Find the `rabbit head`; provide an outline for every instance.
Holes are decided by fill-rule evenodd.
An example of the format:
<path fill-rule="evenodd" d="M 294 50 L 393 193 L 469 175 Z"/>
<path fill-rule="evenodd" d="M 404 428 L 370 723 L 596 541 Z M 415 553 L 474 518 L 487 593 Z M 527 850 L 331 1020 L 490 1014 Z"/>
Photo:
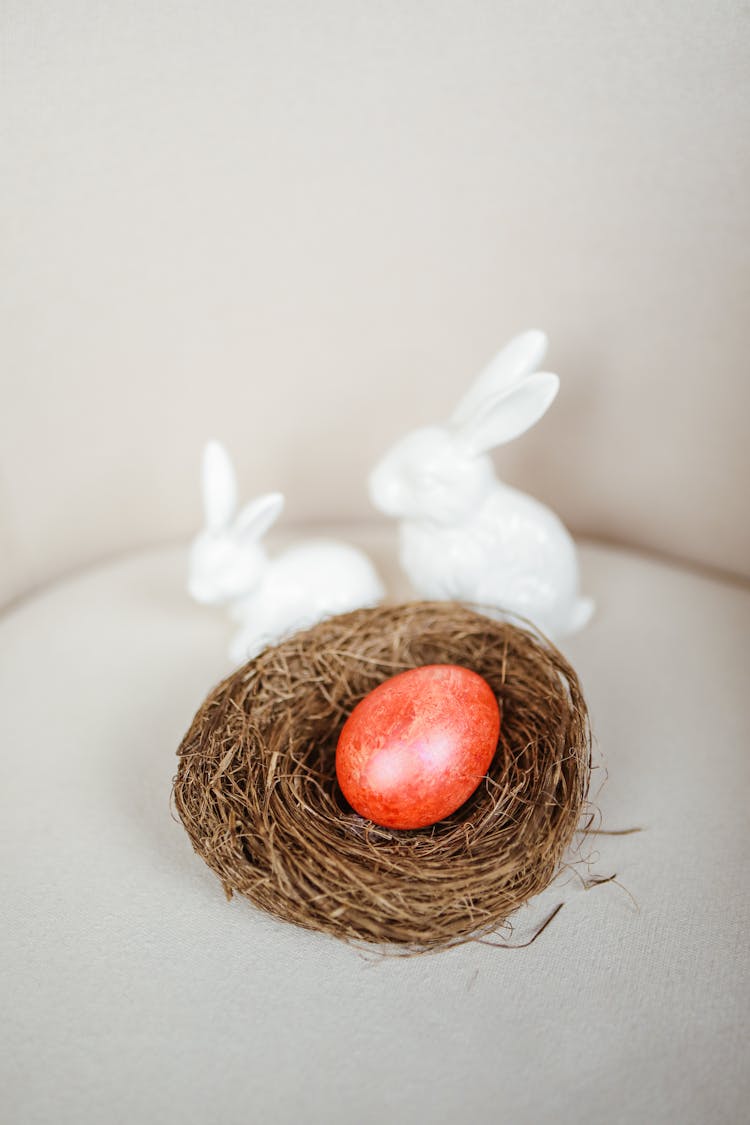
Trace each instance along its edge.
<path fill-rule="evenodd" d="M 535 371 L 546 350 L 546 339 L 541 332 L 528 332 L 511 341 L 478 377 L 446 426 L 432 426 L 416 430 L 399 441 L 376 466 L 369 478 L 370 497 L 375 506 L 389 516 L 410 520 L 427 519 L 443 525 L 459 523 L 479 506 L 495 480 L 494 468 L 488 451 L 522 434 L 545 413 L 557 393 L 560 379 L 554 374 Z"/>
<path fill-rule="evenodd" d="M 202 486 L 205 526 L 193 542 L 190 553 L 188 590 L 191 596 L 202 604 L 217 605 L 224 604 L 248 595 L 259 583 L 268 559 L 259 540 L 281 513 L 284 501 L 281 493 L 270 493 L 253 500 L 236 514 L 237 489 L 234 471 L 227 450 L 218 442 L 211 440 L 204 449 L 202 467 Z"/>

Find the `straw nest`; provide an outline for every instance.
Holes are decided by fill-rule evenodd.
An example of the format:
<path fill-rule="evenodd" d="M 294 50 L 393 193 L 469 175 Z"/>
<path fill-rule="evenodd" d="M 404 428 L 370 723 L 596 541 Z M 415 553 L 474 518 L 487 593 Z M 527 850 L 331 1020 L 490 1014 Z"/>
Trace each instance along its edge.
<path fill-rule="evenodd" d="M 218 875 L 228 896 L 237 891 L 277 918 L 355 942 L 395 944 L 405 950 L 437 949 L 499 930 L 523 903 L 550 884 L 580 823 L 589 784 L 591 748 L 587 710 L 575 672 L 556 648 L 539 635 L 453 603 L 416 602 L 357 611 L 330 619 L 265 650 L 218 685 L 203 703 L 180 747 L 173 801 L 196 851 Z M 503 716 L 496 758 L 476 792 L 456 813 L 432 827 L 407 831 L 386 830 L 361 817 L 348 806 L 335 781 L 335 749 L 339 733 L 351 709 L 380 682 L 402 670 L 433 663 L 457 663 L 482 674 L 496 693 Z"/>

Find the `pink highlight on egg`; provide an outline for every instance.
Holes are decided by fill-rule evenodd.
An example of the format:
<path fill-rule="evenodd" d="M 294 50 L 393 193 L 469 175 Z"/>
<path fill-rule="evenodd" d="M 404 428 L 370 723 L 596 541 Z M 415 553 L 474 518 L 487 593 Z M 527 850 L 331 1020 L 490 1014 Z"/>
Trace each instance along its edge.
<path fill-rule="evenodd" d="M 480 675 L 458 665 L 430 665 L 406 671 L 383 682 L 363 699 L 352 712 L 342 730 L 336 751 L 336 772 L 343 794 L 357 813 L 386 827 L 406 830 L 428 826 L 450 815 L 469 798 L 486 774 L 497 747 L 500 727 L 500 710 L 492 689 Z"/>

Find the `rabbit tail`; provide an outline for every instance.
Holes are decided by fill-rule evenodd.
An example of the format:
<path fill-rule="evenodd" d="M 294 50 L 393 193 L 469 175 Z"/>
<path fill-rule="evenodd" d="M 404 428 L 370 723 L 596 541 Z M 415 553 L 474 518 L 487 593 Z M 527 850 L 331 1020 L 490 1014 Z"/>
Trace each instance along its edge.
<path fill-rule="evenodd" d="M 593 614 L 595 606 L 593 599 L 586 597 L 579 597 L 573 606 L 566 628 L 566 633 L 571 634 L 577 632 L 585 627 L 590 620 Z"/>

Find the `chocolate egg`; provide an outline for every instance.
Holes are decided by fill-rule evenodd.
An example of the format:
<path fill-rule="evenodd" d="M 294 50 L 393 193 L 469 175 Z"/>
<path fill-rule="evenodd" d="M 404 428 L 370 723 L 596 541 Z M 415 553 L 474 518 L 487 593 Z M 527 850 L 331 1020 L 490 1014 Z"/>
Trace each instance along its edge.
<path fill-rule="evenodd" d="M 428 826 L 450 815 L 470 797 L 484 777 L 496 751 L 500 727 L 500 709 L 489 684 L 475 672 L 457 665 L 428 665 L 403 672 L 381 683 L 354 708 L 341 731 L 336 752 L 336 774 L 344 796 L 357 813 L 383 826 L 398 829 L 413 829 Z"/>

